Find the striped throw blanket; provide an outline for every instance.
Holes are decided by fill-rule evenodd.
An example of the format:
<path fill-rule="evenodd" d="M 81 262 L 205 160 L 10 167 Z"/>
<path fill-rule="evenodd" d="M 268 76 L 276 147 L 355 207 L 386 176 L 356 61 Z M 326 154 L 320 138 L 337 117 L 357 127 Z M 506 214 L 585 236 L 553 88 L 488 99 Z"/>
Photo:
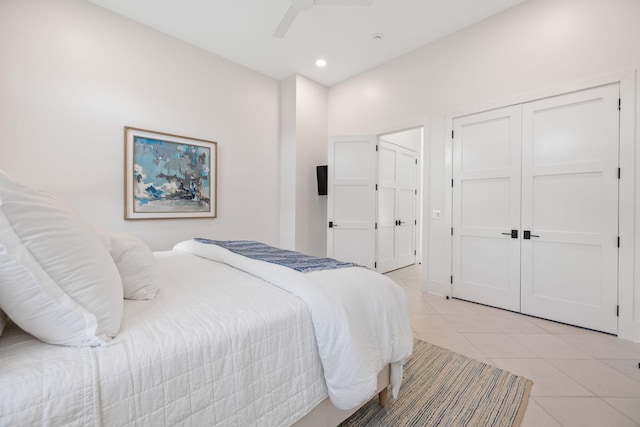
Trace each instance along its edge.
<path fill-rule="evenodd" d="M 220 241 L 201 238 L 194 238 L 194 241 L 201 243 L 217 245 L 232 252 L 246 257 L 287 267 L 303 273 L 315 271 L 336 269 L 350 267 L 361 267 L 355 263 L 343 262 L 329 258 L 319 258 L 307 255 L 297 252 L 273 247 L 259 242 L 242 240 L 224 241 Z"/>

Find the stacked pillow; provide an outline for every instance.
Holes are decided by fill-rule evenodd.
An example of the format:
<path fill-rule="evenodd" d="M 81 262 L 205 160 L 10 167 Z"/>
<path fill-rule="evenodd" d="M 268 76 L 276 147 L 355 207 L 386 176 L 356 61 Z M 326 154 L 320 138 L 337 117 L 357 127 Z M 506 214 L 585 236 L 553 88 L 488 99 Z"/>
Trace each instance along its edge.
<path fill-rule="evenodd" d="M 64 204 L 50 194 L 34 190 L 13 181 L 0 170 L 0 308 L 21 328 L 47 343 L 74 346 L 93 346 L 102 344 L 118 333 L 123 309 L 123 288 L 118 270 L 105 246 L 93 228 L 81 220 Z"/>
<path fill-rule="evenodd" d="M 101 335 L 98 331 L 97 317 L 76 302 L 60 287 L 51 282 L 47 283 L 47 279 L 40 281 L 26 268 L 8 253 L 5 247 L 0 247 L 0 298 L 5 308 L 15 323 L 44 342 L 75 346 L 98 345 L 106 341 L 112 334 L 106 332 Z"/>
<path fill-rule="evenodd" d="M 158 285 L 160 277 L 156 258 L 146 244 L 140 240 L 132 236 L 126 234 L 98 229 L 98 232 L 105 246 L 108 250 L 119 271 L 122 282 L 124 295 L 124 299 L 143 300 L 154 299 L 159 289 Z"/>

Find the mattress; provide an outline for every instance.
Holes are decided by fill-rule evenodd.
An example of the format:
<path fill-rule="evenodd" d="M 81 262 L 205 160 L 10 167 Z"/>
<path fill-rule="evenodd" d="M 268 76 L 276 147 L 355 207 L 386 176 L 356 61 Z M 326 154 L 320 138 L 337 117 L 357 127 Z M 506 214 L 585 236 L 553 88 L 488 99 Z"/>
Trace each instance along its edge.
<path fill-rule="evenodd" d="M 309 311 L 300 299 L 257 278 L 223 264 L 202 259 L 188 254 L 169 251 L 157 254 L 163 280 L 158 297 L 152 301 L 126 301 L 120 334 L 105 347 L 71 348 L 44 344 L 11 325 L 0 338 L 0 425 L 172 425 L 279 426 L 292 424 L 328 396 Z"/>

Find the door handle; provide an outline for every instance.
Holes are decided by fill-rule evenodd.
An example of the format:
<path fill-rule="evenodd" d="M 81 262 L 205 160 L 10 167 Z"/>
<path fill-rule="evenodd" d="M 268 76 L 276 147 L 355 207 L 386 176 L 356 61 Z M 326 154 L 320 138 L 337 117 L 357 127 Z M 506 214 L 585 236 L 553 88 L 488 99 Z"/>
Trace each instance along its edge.
<path fill-rule="evenodd" d="M 328 227 L 330 228 L 334 228 L 339 226 L 332 221 L 329 221 Z"/>
<path fill-rule="evenodd" d="M 532 234 L 530 230 L 524 230 L 523 233 L 523 239 L 527 239 L 527 240 L 531 238 L 532 237 L 538 238 L 541 236 Z"/>
<path fill-rule="evenodd" d="M 401 225 L 406 223 L 406 222 L 399 220 L 398 223 L 398 225 Z"/>
<path fill-rule="evenodd" d="M 518 237 L 518 230 L 512 229 L 511 232 L 500 233 L 503 235 L 507 235 L 512 237 L 510 238 L 517 239 Z"/>

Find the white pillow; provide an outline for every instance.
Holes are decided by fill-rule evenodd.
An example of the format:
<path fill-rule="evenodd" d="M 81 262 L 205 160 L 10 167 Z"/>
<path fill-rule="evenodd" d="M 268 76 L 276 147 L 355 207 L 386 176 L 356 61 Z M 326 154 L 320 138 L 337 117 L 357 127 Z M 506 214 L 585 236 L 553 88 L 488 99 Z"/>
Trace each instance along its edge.
<path fill-rule="evenodd" d="M 3 331 L 7 324 L 7 317 L 5 313 L 1 310 L 0 311 L 0 336 L 2 336 Z"/>
<path fill-rule="evenodd" d="M 96 336 L 96 317 L 77 304 L 52 281 L 38 283 L 31 273 L 7 253 L 6 249 L 0 245 L 0 299 L 3 309 L 7 312 L 14 323 L 46 343 L 79 346 L 100 345 L 105 341 L 105 337 Z"/>
<path fill-rule="evenodd" d="M 159 290 L 158 284 L 160 277 L 157 261 L 155 257 L 147 245 L 142 241 L 132 236 L 126 234 L 108 231 L 99 230 L 99 234 L 112 257 L 119 271 L 123 286 L 124 296 L 125 299 L 141 300 L 147 300 L 154 299 Z"/>
<path fill-rule="evenodd" d="M 59 301 L 61 291 L 79 306 L 96 317 L 97 328 L 81 342 L 94 342 L 96 337 L 104 338 L 115 336 L 119 330 L 123 306 L 123 296 L 122 285 L 117 268 L 96 232 L 89 225 L 82 221 L 64 204 L 50 194 L 34 190 L 12 181 L 0 170 L 0 242 L 15 261 L 28 270 L 42 291 Z M 55 335 L 68 336 L 57 330 L 55 334 L 43 333 L 48 328 L 66 328 L 66 323 L 38 324 L 36 337 Z M 15 321 L 7 306 L 8 302 L 0 298 L 3 310 Z M 76 340 L 59 344 L 83 345 Z"/>

